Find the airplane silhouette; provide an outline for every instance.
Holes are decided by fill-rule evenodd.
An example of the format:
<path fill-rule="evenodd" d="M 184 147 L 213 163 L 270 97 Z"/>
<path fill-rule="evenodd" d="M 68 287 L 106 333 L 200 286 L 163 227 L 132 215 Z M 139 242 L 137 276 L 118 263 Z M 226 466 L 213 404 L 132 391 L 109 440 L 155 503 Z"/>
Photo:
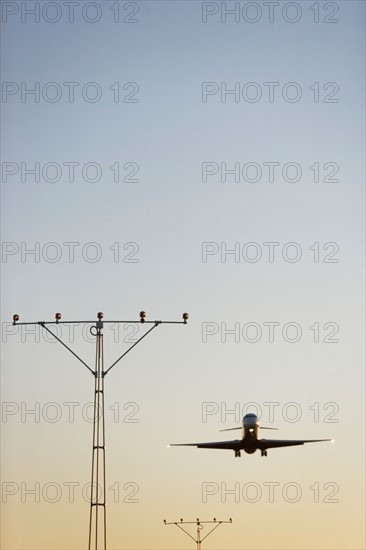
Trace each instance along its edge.
<path fill-rule="evenodd" d="M 252 413 L 248 413 L 243 418 L 241 427 L 231 428 L 220 431 L 229 431 L 238 429 L 242 429 L 242 439 L 227 441 L 200 443 L 171 444 L 167 446 L 194 446 L 198 448 L 215 449 L 227 449 L 235 451 L 235 457 L 240 457 L 242 449 L 248 454 L 253 454 L 257 449 L 261 451 L 261 456 L 267 456 L 267 449 L 271 448 L 292 446 L 303 445 L 304 443 L 328 441 L 333 441 L 332 439 L 302 440 L 285 440 L 259 439 L 259 424 L 257 416 Z M 261 427 L 264 429 L 269 429 L 274 430 L 278 428 Z"/>

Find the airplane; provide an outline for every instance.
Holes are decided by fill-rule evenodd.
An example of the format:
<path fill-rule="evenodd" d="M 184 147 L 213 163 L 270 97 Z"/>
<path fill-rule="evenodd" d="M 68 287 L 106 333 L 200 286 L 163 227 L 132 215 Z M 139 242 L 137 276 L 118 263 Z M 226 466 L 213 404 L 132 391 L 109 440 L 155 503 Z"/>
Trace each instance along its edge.
<path fill-rule="evenodd" d="M 224 429 L 219 431 L 229 431 L 238 429 L 242 429 L 242 439 L 227 441 L 199 443 L 171 444 L 167 446 L 194 446 L 198 448 L 215 449 L 226 449 L 233 450 L 236 457 L 241 457 L 241 451 L 243 450 L 248 454 L 253 454 L 257 449 L 261 451 L 261 456 L 267 456 L 267 449 L 271 448 L 291 446 L 301 445 L 312 442 L 333 441 L 332 439 L 308 440 L 284 440 L 258 439 L 259 431 L 259 424 L 257 416 L 253 413 L 248 413 L 243 418 L 241 427 Z M 261 427 L 264 429 L 276 430 L 278 428 Z"/>

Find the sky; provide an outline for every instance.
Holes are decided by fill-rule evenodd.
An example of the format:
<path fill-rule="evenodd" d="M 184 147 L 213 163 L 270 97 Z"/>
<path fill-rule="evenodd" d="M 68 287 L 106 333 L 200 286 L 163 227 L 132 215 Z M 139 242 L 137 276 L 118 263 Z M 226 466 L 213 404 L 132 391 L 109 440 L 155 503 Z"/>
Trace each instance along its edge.
<path fill-rule="evenodd" d="M 194 542 L 167 521 L 233 520 L 220 526 L 201 546 L 215 550 L 356 550 L 364 548 L 364 147 L 364 5 L 363 1 L 314 2 L 86 1 L 2 2 L 1 188 L 2 194 L 2 547 L 6 550 L 78 550 L 87 547 L 92 430 L 93 376 L 69 353 L 37 328 L 12 327 L 12 315 L 18 313 L 22 321 L 51 321 L 59 311 L 65 321 L 92 321 L 101 310 L 105 320 L 138 321 L 142 309 L 150 320 L 181 320 L 184 311 L 191 315 L 186 325 L 161 325 L 118 364 L 105 378 L 108 546 L 111 550 L 160 550 L 193 548 Z M 168 448 L 166 444 L 225 440 L 218 430 L 239 425 L 245 412 L 256 412 L 262 424 L 278 428 L 274 438 L 335 439 L 335 443 L 312 444 L 234 458 L 232 451 Z M 104 325 L 106 366 L 110 365 L 147 330 L 144 324 Z M 95 343 L 85 325 L 59 327 L 59 336 L 93 368 Z"/>

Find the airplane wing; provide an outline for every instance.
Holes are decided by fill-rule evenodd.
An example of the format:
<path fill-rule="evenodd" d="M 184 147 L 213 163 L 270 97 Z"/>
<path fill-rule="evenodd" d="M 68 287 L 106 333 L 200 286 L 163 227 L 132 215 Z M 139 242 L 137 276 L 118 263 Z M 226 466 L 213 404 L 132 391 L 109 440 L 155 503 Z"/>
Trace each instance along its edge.
<path fill-rule="evenodd" d="M 332 441 L 331 439 L 309 440 L 278 440 L 262 439 L 257 441 L 257 448 L 261 450 L 265 450 L 271 448 L 291 446 L 302 445 L 306 443 L 315 442 Z"/>
<path fill-rule="evenodd" d="M 219 449 L 240 450 L 242 447 L 242 440 L 233 440 L 231 441 L 210 442 L 204 443 L 196 443 L 176 444 L 172 444 L 168 446 L 193 446 L 199 448 L 215 449 Z"/>

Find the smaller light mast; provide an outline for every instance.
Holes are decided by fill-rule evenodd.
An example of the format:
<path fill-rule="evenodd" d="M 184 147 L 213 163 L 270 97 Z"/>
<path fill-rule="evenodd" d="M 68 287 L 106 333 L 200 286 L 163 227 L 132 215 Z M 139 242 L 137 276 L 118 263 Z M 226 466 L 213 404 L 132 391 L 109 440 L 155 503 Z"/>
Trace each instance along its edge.
<path fill-rule="evenodd" d="M 174 522 L 168 522 L 164 520 L 164 525 L 175 525 L 179 528 L 185 533 L 193 540 L 194 540 L 197 545 L 197 550 L 201 550 L 201 543 L 216 529 L 223 523 L 232 523 L 232 518 L 229 519 L 229 521 L 221 520 L 216 520 L 216 518 L 212 518 L 214 520 L 202 521 L 198 518 L 194 521 L 185 521 L 181 517 L 180 521 Z M 184 524 L 194 524 L 197 526 L 196 535 L 196 539 L 187 531 L 181 526 Z M 203 528 L 204 524 L 216 524 L 202 539 L 201 536 L 201 532 Z"/>

